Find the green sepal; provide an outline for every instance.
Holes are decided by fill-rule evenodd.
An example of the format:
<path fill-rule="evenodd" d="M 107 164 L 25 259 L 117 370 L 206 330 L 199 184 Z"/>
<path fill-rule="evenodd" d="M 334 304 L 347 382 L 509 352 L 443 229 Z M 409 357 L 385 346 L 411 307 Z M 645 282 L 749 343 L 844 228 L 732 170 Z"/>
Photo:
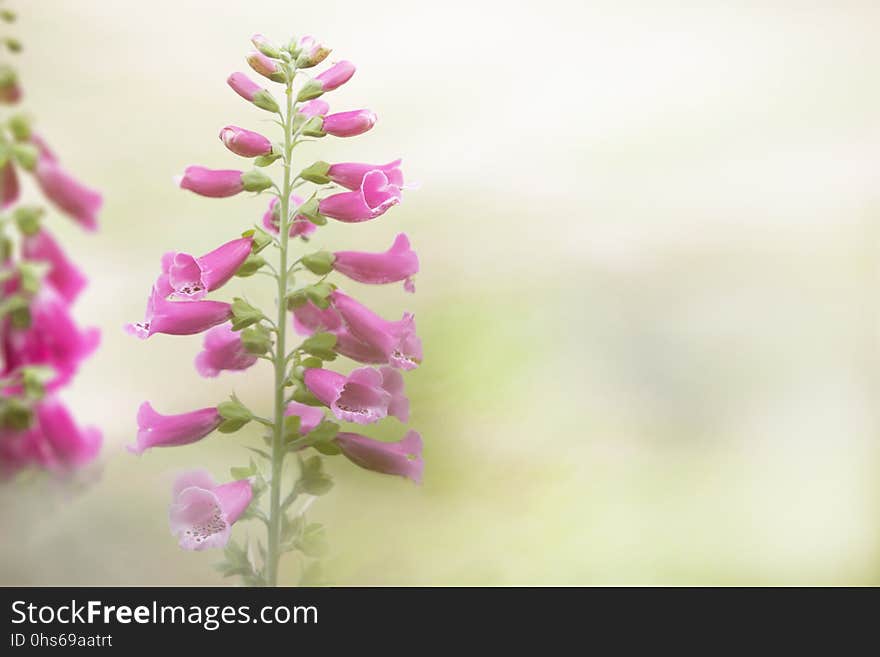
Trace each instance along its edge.
<path fill-rule="evenodd" d="M 18 265 L 20 290 L 30 296 L 36 295 L 40 289 L 42 276 L 40 270 L 43 268 L 38 264 L 28 261 L 21 261 Z"/>
<path fill-rule="evenodd" d="M 335 260 L 335 255 L 327 251 L 318 251 L 302 257 L 301 262 L 308 270 L 317 275 L 323 276 L 329 273 L 333 270 L 333 264 Z"/>
<path fill-rule="evenodd" d="M 237 297 L 233 299 L 232 308 L 233 317 L 232 318 L 232 330 L 237 331 L 241 330 L 258 322 L 265 318 L 264 313 L 251 305 L 243 299 Z"/>
<path fill-rule="evenodd" d="M 29 141 L 32 133 L 30 121 L 26 115 L 22 114 L 15 114 L 9 119 L 8 123 L 10 131 L 15 139 L 18 141 Z"/>
<path fill-rule="evenodd" d="M 11 150 L 13 157 L 19 165 L 26 170 L 31 171 L 35 168 L 38 158 L 39 153 L 37 148 L 31 144 L 27 143 L 16 143 L 11 145 Z"/>
<path fill-rule="evenodd" d="M 323 462 L 320 456 L 314 455 L 303 461 L 302 467 L 302 471 L 296 485 L 298 491 L 308 494 L 317 496 L 324 495 L 332 489 L 333 483 L 331 476 L 323 471 Z"/>
<path fill-rule="evenodd" d="M 30 205 L 24 205 L 16 208 L 12 213 L 12 217 L 21 233 L 25 235 L 35 235 L 40 229 L 40 220 L 45 213 L 44 207 Z"/>
<path fill-rule="evenodd" d="M 324 120 L 322 116 L 312 116 L 306 120 L 300 129 L 302 135 L 310 137 L 321 138 L 327 135 L 325 131 L 324 133 L 323 126 Z"/>
<path fill-rule="evenodd" d="M 266 173 L 257 169 L 254 169 L 243 173 L 241 178 L 244 190 L 251 192 L 261 192 L 272 187 L 273 181 Z"/>
<path fill-rule="evenodd" d="M 304 169 L 299 173 L 299 177 L 316 184 L 328 184 L 331 180 L 328 176 L 329 169 L 331 165 L 324 161 L 317 161 Z"/>
<path fill-rule="evenodd" d="M 275 113 L 279 112 L 279 107 L 273 96 L 266 90 L 259 90 L 254 96 L 252 101 L 254 105 L 262 109 Z"/>
<path fill-rule="evenodd" d="M 259 355 L 265 354 L 271 349 L 273 342 L 269 329 L 262 324 L 258 323 L 241 331 L 241 341 L 243 346 L 248 353 Z"/>
<path fill-rule="evenodd" d="M 232 433 L 238 430 L 250 422 L 254 417 L 251 411 L 233 394 L 230 400 L 220 403 L 217 407 L 217 411 L 224 420 L 217 429 L 222 433 Z"/>
<path fill-rule="evenodd" d="M 249 461 L 249 465 L 245 467 L 232 467 L 230 470 L 231 479 L 238 480 L 246 479 L 257 474 L 257 468 L 252 458 Z"/>
<path fill-rule="evenodd" d="M 300 417 L 296 415 L 290 415 L 284 417 L 283 421 L 282 432 L 284 442 L 287 443 L 297 440 L 300 436 Z"/>
<path fill-rule="evenodd" d="M 0 428 L 8 429 L 16 431 L 21 431 L 27 429 L 31 424 L 33 420 L 33 412 L 29 405 L 22 400 L 14 396 L 0 398 Z"/>
<path fill-rule="evenodd" d="M 253 241 L 252 244 L 252 254 L 258 254 L 274 241 L 272 236 L 262 229 L 258 227 L 243 232 L 241 237 L 251 237 Z"/>
<path fill-rule="evenodd" d="M 336 354 L 333 350 L 337 341 L 337 336 L 331 333 L 323 332 L 325 333 L 317 333 L 308 338 L 302 343 L 301 348 L 303 351 L 324 361 L 331 361 L 336 358 Z"/>
<path fill-rule="evenodd" d="M 319 407 L 325 405 L 307 389 L 301 381 L 296 381 L 292 396 L 293 400 L 306 405 Z"/>
<path fill-rule="evenodd" d="M 296 100 L 299 102 L 309 101 L 317 98 L 324 94 L 323 86 L 318 80 L 312 79 L 305 83 L 298 93 Z"/>
<path fill-rule="evenodd" d="M 0 318 L 8 316 L 14 327 L 24 329 L 30 327 L 30 312 L 28 300 L 22 294 L 13 294 L 0 301 Z"/>
<path fill-rule="evenodd" d="M 52 367 L 38 366 L 29 366 L 21 369 L 22 385 L 25 393 L 28 398 L 37 400 L 42 398 L 45 393 L 45 384 L 49 382 L 55 375 L 55 371 Z"/>
<path fill-rule="evenodd" d="M 265 167 L 270 165 L 282 157 L 280 153 L 270 153 L 272 154 L 258 156 L 254 161 L 255 166 L 260 167 Z"/>
<path fill-rule="evenodd" d="M 265 259 L 258 255 L 251 253 L 238 269 L 235 274 L 236 277 L 248 277 L 257 273 L 261 268 L 267 264 Z"/>
<path fill-rule="evenodd" d="M 307 556 L 315 558 L 323 556 L 329 551 L 329 547 L 324 527 L 318 523 L 310 523 L 304 527 L 301 537 L 297 543 L 297 547 Z"/>

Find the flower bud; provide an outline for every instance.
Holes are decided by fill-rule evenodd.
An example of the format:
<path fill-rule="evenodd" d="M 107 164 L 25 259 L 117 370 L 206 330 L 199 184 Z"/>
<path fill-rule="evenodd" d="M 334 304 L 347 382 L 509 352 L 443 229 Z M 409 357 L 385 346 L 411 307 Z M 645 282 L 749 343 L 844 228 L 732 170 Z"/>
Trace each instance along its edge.
<path fill-rule="evenodd" d="M 334 90 L 348 81 L 354 74 L 356 69 L 353 63 L 347 60 L 343 60 L 338 62 L 322 73 L 316 76 L 315 80 L 320 83 L 321 90 L 325 92 Z"/>
<path fill-rule="evenodd" d="M 300 172 L 299 177 L 310 182 L 317 184 L 325 184 L 331 182 L 331 178 L 327 176 L 331 166 L 329 163 L 323 161 L 319 161 L 314 163 Z M 358 188 L 360 185 L 360 180 L 358 183 Z"/>
<path fill-rule="evenodd" d="M 242 184 L 245 191 L 256 192 L 261 192 L 271 187 L 273 183 L 272 179 L 260 169 L 255 169 L 250 171 L 243 173 L 241 177 Z"/>
<path fill-rule="evenodd" d="M 313 100 L 306 103 L 298 109 L 298 114 L 308 118 L 325 115 L 329 110 L 329 104 L 322 100 Z"/>
<path fill-rule="evenodd" d="M 235 126 L 226 126 L 220 132 L 219 137 L 227 148 L 234 153 L 241 156 L 250 158 L 260 156 L 267 155 L 272 152 L 272 144 L 267 138 L 258 133 Z"/>
<path fill-rule="evenodd" d="M 279 63 L 258 52 L 251 52 L 246 59 L 248 63 L 254 71 L 267 78 L 273 81 L 281 83 L 285 82 L 286 76 L 283 69 Z"/>
<path fill-rule="evenodd" d="M 313 37 L 308 35 L 301 38 L 297 43 L 299 52 L 296 62 L 297 67 L 302 68 L 309 68 L 315 66 L 320 63 L 330 54 L 331 50 L 320 43 Z"/>
<path fill-rule="evenodd" d="M 251 43 L 264 55 L 278 60 L 281 54 L 279 50 L 262 34 L 254 34 L 251 39 Z"/>
<path fill-rule="evenodd" d="M 311 100 L 320 97 L 324 92 L 321 83 L 317 80 L 312 79 L 308 81 L 300 90 L 296 98 L 297 102 L 301 102 Z"/>
<path fill-rule="evenodd" d="M 243 73 L 239 72 L 235 72 L 228 77 L 227 82 L 232 89 L 241 97 L 259 107 L 268 111 L 276 112 L 280 109 L 277 103 L 270 93 L 255 83 Z"/>
<path fill-rule="evenodd" d="M 371 110 L 362 109 L 351 111 L 331 114 L 324 117 L 321 129 L 326 133 L 339 137 L 346 137 L 357 136 L 370 130 L 376 122 L 377 118 L 375 114 Z"/>
<path fill-rule="evenodd" d="M 9 126 L 14 138 L 18 141 L 29 141 L 32 133 L 31 128 L 30 121 L 27 116 L 20 114 L 15 114 L 9 120 Z"/>
<path fill-rule="evenodd" d="M 202 196 L 214 198 L 222 198 L 232 196 L 241 192 L 244 188 L 242 172 L 237 170 L 214 170 L 199 166 L 189 166 L 178 180 L 179 187 L 193 192 Z"/>
<path fill-rule="evenodd" d="M 17 75 L 11 67 L 5 66 L 0 66 L 0 104 L 12 104 L 16 103 L 20 100 L 22 95 L 21 90 L 18 84 L 18 80 Z"/>

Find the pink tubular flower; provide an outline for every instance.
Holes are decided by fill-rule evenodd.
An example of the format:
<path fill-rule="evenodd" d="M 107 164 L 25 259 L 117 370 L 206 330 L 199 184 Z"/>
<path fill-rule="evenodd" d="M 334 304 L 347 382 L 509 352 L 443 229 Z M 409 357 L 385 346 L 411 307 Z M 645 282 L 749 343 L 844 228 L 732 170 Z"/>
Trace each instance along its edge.
<path fill-rule="evenodd" d="M 172 502 L 169 509 L 169 521 L 172 534 L 178 538 L 180 547 L 189 550 L 200 550 L 211 548 L 224 547 L 228 542 L 232 525 L 238 520 L 251 503 L 253 492 L 248 478 L 217 485 L 208 472 L 203 470 L 195 470 L 184 473 L 178 477 L 174 484 Z"/>
<path fill-rule="evenodd" d="M 297 333 L 301 335 L 310 335 L 316 332 L 325 331 L 329 331 L 334 332 L 342 326 L 342 321 L 337 312 L 331 308 L 323 310 L 314 305 L 312 301 L 308 301 L 303 305 L 298 307 L 293 310 L 293 317 L 294 327 Z"/>
<path fill-rule="evenodd" d="M 360 189 L 356 191 L 345 192 L 329 196 L 319 201 L 319 212 L 323 215 L 348 223 L 357 223 L 370 220 L 382 215 L 392 206 L 399 204 L 401 197 L 401 191 L 399 187 L 390 183 L 385 173 L 375 169 L 365 175 Z"/>
<path fill-rule="evenodd" d="M 408 420 L 409 403 L 404 394 L 402 378 L 398 372 L 388 367 L 384 367 L 379 370 L 371 368 L 362 368 L 355 370 L 347 377 L 331 370 L 312 368 L 306 370 L 304 380 L 306 387 L 341 420 L 363 424 L 373 423 L 391 414 L 404 422 Z"/>
<path fill-rule="evenodd" d="M 41 365 L 53 368 L 57 375 L 45 385 L 48 391 L 52 391 L 65 384 L 76 374 L 81 361 L 89 356 L 98 346 L 101 332 L 94 328 L 82 330 L 78 328 L 70 314 L 68 304 L 51 286 L 43 286 L 30 305 L 31 321 L 27 328 L 16 328 L 6 319 L 0 332 L 4 364 L 0 376 L 6 376 L 27 365 Z"/>
<path fill-rule="evenodd" d="M 202 196 L 214 198 L 221 198 L 233 196 L 244 190 L 244 184 L 242 180 L 242 172 L 237 170 L 215 170 L 193 165 L 186 168 L 183 175 L 178 180 L 179 187 L 193 192 Z"/>
<path fill-rule="evenodd" d="M 407 236 L 402 233 L 397 235 L 391 247 L 383 253 L 369 253 L 353 251 L 339 251 L 334 253 L 333 269 L 356 281 L 369 284 L 384 284 L 405 280 L 405 290 L 412 292 L 414 288 L 411 277 L 419 271 L 419 263 L 417 255 L 411 248 Z"/>
<path fill-rule="evenodd" d="M 39 428 L 51 449 L 55 466 L 64 469 L 80 467 L 94 460 L 100 450 L 102 439 L 100 431 L 93 427 L 81 429 L 76 425 L 67 408 L 52 396 L 40 402 L 36 410 L 36 417 Z"/>
<path fill-rule="evenodd" d="M 182 252 L 167 252 L 162 259 L 162 272 L 168 276 L 168 281 L 175 297 L 193 300 L 201 299 L 208 293 L 221 287 L 232 278 L 251 253 L 253 237 L 246 237 L 233 240 L 198 258 Z"/>
<path fill-rule="evenodd" d="M 222 370 L 235 371 L 242 371 L 252 366 L 258 359 L 256 355 L 247 352 L 242 343 L 240 332 L 233 331 L 230 324 L 222 324 L 211 329 L 206 333 L 203 344 L 204 350 L 197 355 L 195 362 L 196 369 L 201 376 L 209 378 L 217 377 Z"/>
<path fill-rule="evenodd" d="M 334 349 L 336 352 L 357 362 L 367 364 L 388 364 L 388 359 L 382 350 L 373 345 L 364 342 L 354 335 L 346 328 L 343 327 L 333 332 L 337 339 Z"/>
<path fill-rule="evenodd" d="M 276 61 L 259 52 L 254 51 L 247 55 L 246 60 L 252 69 L 259 74 L 267 78 L 274 80 L 281 71 L 280 66 Z"/>
<path fill-rule="evenodd" d="M 13 163 L 10 161 L 4 165 L 0 171 L 0 209 L 6 209 L 18 200 L 20 193 L 19 181 Z"/>
<path fill-rule="evenodd" d="M 262 219 L 262 223 L 265 229 L 270 232 L 277 235 L 279 233 L 280 211 L 280 204 L 277 196 L 270 201 L 269 206 Z M 289 231 L 289 237 L 306 237 L 315 232 L 317 226 L 302 215 L 297 215 L 290 224 Z M 290 197 L 290 207 L 295 208 L 301 205 L 304 201 L 301 197 L 292 194 Z"/>
<path fill-rule="evenodd" d="M 297 111 L 297 112 L 308 118 L 315 116 L 321 116 L 326 115 L 329 110 L 329 105 L 326 101 L 319 99 L 315 99 L 302 104 Z"/>
<path fill-rule="evenodd" d="M 188 335 L 200 333 L 230 319 L 232 315 L 231 304 L 215 301 L 168 301 L 164 297 L 170 286 L 160 277 L 149 298 L 143 323 L 128 324 L 125 328 L 126 332 L 141 339 L 146 339 L 157 332 L 172 335 Z"/>
<path fill-rule="evenodd" d="M 97 229 L 97 215 L 103 203 L 102 196 L 97 192 L 81 184 L 62 168 L 57 159 L 38 136 L 34 135 L 31 139 L 38 148 L 38 157 L 34 172 L 37 183 L 46 197 L 62 211 L 90 231 Z"/>
<path fill-rule="evenodd" d="M 87 282 L 85 277 L 66 255 L 54 239 L 44 228 L 34 234 L 24 236 L 22 240 L 22 254 L 25 259 L 34 261 L 45 262 L 50 266 L 46 279 L 67 303 L 72 304 L 85 286 Z"/>
<path fill-rule="evenodd" d="M 317 427 L 324 420 L 324 412 L 319 408 L 303 404 L 293 401 L 288 404 L 285 410 L 284 416 L 296 416 L 300 417 L 299 433 L 304 436 Z"/>
<path fill-rule="evenodd" d="M 346 83 L 354 74 L 356 69 L 353 63 L 349 61 L 343 60 L 338 62 L 322 73 L 315 78 L 321 85 L 321 89 L 325 92 L 331 91 Z"/>
<path fill-rule="evenodd" d="M 385 320 L 363 305 L 336 289 L 331 295 L 332 303 L 353 335 L 362 342 L 382 352 L 391 366 L 405 370 L 415 369 L 421 362 L 423 356 L 421 342 L 416 333 L 414 318 L 413 314 L 405 313 L 401 321 L 391 322 Z"/>
<path fill-rule="evenodd" d="M 135 445 L 128 446 L 128 450 L 136 454 L 140 454 L 153 447 L 166 447 L 186 445 L 197 441 L 212 433 L 224 420 L 214 406 L 176 415 L 161 415 L 154 410 L 149 402 L 143 402 L 139 408 L 137 417 L 138 431 Z"/>
<path fill-rule="evenodd" d="M 302 67 L 309 67 L 314 66 L 322 62 L 329 54 L 331 50 L 318 41 L 311 35 L 307 35 L 300 38 L 297 45 L 300 50 L 300 55 L 297 60 L 297 64 Z"/>
<path fill-rule="evenodd" d="M 422 457 L 422 440 L 420 434 L 410 429 L 402 440 L 395 442 L 386 442 L 372 439 L 356 433 L 344 432 L 337 434 L 335 441 L 347 458 L 360 467 L 377 472 L 405 477 L 420 485 L 422 479 L 424 464 Z"/>
<path fill-rule="evenodd" d="M 328 115 L 324 117 L 322 127 L 323 132 L 339 137 L 348 137 L 357 136 L 370 130 L 375 124 L 377 120 L 376 114 L 369 110 L 362 109 L 332 114 Z"/>
<path fill-rule="evenodd" d="M 228 85 L 241 97 L 248 101 L 253 102 L 256 94 L 263 90 L 260 86 L 243 73 L 239 72 L 235 72 L 230 75 L 227 80 Z"/>
<path fill-rule="evenodd" d="M 400 166 L 402 160 L 398 159 L 383 165 L 375 165 L 364 163 L 347 162 L 334 164 L 329 167 L 327 175 L 332 181 L 350 190 L 356 190 L 360 188 L 367 173 L 376 170 L 382 171 L 386 176 L 389 184 L 402 188 L 404 183 L 403 176 Z"/>
<path fill-rule="evenodd" d="M 226 126 L 220 132 L 219 137 L 227 148 L 234 153 L 243 157 L 251 158 L 263 155 L 269 155 L 272 151 L 272 144 L 267 138 L 258 133 L 235 126 Z"/>

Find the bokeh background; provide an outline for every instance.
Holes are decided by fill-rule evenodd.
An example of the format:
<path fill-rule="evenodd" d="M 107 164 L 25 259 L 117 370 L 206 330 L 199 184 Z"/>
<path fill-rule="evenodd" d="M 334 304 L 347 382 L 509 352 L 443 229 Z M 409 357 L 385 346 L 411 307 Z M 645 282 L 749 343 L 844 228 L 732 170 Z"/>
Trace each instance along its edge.
<path fill-rule="evenodd" d="M 255 430 L 134 457 L 122 448 L 134 438 L 136 408 L 147 398 L 162 412 L 180 412 L 218 402 L 232 390 L 257 409 L 268 409 L 269 370 L 202 381 L 191 365 L 201 337 L 136 340 L 123 334 L 122 324 L 139 319 L 162 253 L 172 248 L 201 254 L 260 219 L 264 199 L 202 199 L 174 188 L 171 178 L 189 164 L 236 167 L 216 135 L 226 123 L 271 131 L 264 114 L 240 101 L 224 84 L 227 73 L 244 68 L 249 35 L 317 34 L 359 67 L 355 79 L 329 97 L 335 109 L 370 107 L 380 116 L 376 129 L 361 138 L 313 143 L 304 159 L 376 161 L 403 156 L 408 179 L 422 185 L 382 219 L 357 226 L 329 225 L 313 240 L 316 247 L 384 250 L 398 231 L 407 231 L 423 262 L 414 297 L 390 287 L 345 286 L 389 317 L 414 310 L 427 353 L 424 366 L 407 376 L 416 427 L 426 440 L 424 486 L 359 470 L 341 458 L 327 460 L 337 488 L 312 506 L 310 518 L 327 524 L 332 550 L 325 567 L 333 584 L 880 584 L 877 303 L 880 101 L 877 82 L 879 6 L 872 2 L 563 2 L 361 2 L 9 0 L 22 16 L 14 30 L 27 48 L 19 60 L 29 108 L 69 169 L 106 193 L 101 233 L 86 236 L 57 214 L 49 221 L 93 278 L 77 316 L 103 329 L 103 346 L 66 395 L 80 420 L 101 425 L 107 444 L 92 484 L 74 492 L 42 483 L 1 491 L 0 584 L 223 584 L 211 567 L 218 554 L 181 552 L 166 529 L 170 482 L 180 469 L 205 465 L 219 478 L 248 458 L 239 444 L 259 444 Z M 228 291 L 270 305 L 268 279 L 260 277 L 232 282 Z M 389 419 L 376 434 L 399 438 L 404 429 Z M 284 582 L 297 582 L 297 561 L 284 561 Z"/>

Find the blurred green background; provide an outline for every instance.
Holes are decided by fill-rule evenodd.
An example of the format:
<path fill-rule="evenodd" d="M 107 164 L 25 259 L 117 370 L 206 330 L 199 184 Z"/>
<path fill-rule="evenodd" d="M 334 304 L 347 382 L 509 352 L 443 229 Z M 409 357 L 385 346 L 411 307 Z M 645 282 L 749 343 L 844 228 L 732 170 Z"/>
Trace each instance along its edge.
<path fill-rule="evenodd" d="M 27 106 L 70 170 L 106 194 L 100 234 L 85 235 L 56 213 L 50 222 L 93 279 L 76 314 L 104 331 L 103 347 L 65 395 L 80 421 L 101 425 L 107 442 L 96 482 L 77 493 L 44 484 L 2 490 L 0 584 L 211 584 L 224 582 L 210 567 L 219 554 L 182 552 L 167 530 L 170 482 L 179 470 L 206 465 L 218 478 L 247 458 L 238 443 L 257 444 L 256 432 L 211 437 L 196 445 L 132 456 L 122 449 L 134 439 L 136 407 L 147 398 L 160 412 L 177 413 L 221 401 L 232 389 L 249 405 L 269 412 L 269 368 L 202 381 L 191 365 L 202 339 L 157 336 L 143 343 L 123 334 L 122 324 L 140 318 L 163 251 L 205 252 L 261 218 L 264 199 L 202 199 L 174 188 L 172 177 L 190 163 L 228 169 L 240 165 L 216 137 L 224 124 L 271 131 L 266 115 L 242 102 L 224 85 L 228 72 L 244 69 L 249 35 L 316 34 L 359 66 L 355 79 L 328 97 L 334 109 L 373 108 L 380 122 L 364 137 L 311 144 L 303 159 L 383 161 L 402 155 L 408 180 L 423 183 L 401 206 L 368 225 L 327 225 L 312 244 L 333 249 L 385 249 L 398 231 L 407 231 L 422 261 L 416 296 L 404 295 L 400 287 L 345 286 L 389 318 L 412 309 L 425 345 L 425 364 L 407 377 L 414 426 L 425 437 L 425 485 L 363 472 L 341 458 L 328 460 L 337 488 L 312 506 L 310 518 L 327 524 L 332 548 L 326 571 L 334 584 L 880 584 L 877 304 L 880 114 L 876 2 L 705 2 L 686 8 L 676 2 L 359 2 L 10 0 L 26 50 L 19 58 Z M 269 306 L 268 279 L 235 280 L 218 298 L 242 293 Z M 297 560 L 288 557 L 282 569 L 286 583 L 297 581 Z M 397 439 L 404 428 L 387 419 L 379 433 Z"/>

